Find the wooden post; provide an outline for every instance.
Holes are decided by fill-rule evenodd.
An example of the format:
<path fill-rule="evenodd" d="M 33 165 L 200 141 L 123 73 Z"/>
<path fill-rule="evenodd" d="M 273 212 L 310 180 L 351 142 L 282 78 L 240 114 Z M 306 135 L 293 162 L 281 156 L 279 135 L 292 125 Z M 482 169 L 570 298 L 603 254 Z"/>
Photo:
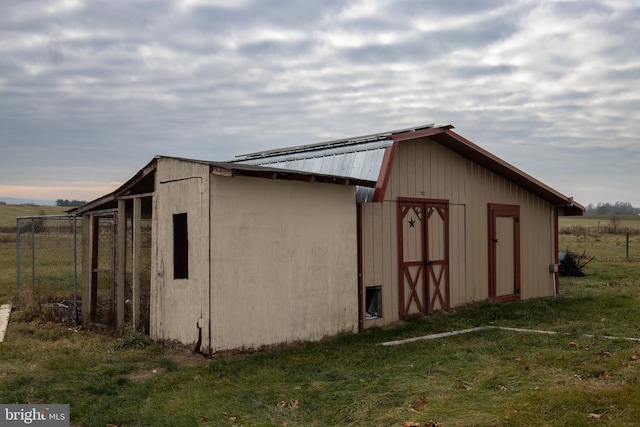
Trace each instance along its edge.
<path fill-rule="evenodd" d="M 627 231 L 626 236 L 626 259 L 629 259 L 629 231 Z"/>
<path fill-rule="evenodd" d="M 136 331 L 141 327 L 140 320 L 140 266 L 141 244 L 141 204 L 142 199 L 139 197 L 135 197 L 133 205 L 133 217 L 132 221 L 133 241 L 132 272 L 133 302 L 132 319 L 133 317 L 133 330 Z"/>
<path fill-rule="evenodd" d="M 82 284 L 81 299 L 82 303 L 81 310 L 83 324 L 88 325 L 92 320 L 93 315 L 92 304 L 92 281 L 93 273 L 92 269 L 93 263 L 92 259 L 94 255 L 93 248 L 95 244 L 92 231 L 93 225 L 93 219 L 91 214 L 83 214 L 82 229 L 82 251 L 83 249 Z"/>
<path fill-rule="evenodd" d="M 117 244 L 116 251 L 117 255 L 116 264 L 116 326 L 118 330 L 124 329 L 125 309 L 125 292 L 126 270 L 126 200 L 118 199 L 117 228 Z"/>

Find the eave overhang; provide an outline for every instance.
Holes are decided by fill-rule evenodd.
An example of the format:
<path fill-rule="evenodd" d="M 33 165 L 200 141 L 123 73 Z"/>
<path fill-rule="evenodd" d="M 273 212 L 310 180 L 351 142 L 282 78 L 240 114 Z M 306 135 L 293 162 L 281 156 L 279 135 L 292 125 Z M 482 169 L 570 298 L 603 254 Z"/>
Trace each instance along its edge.
<path fill-rule="evenodd" d="M 393 151 L 399 142 L 427 137 L 462 156 L 480 165 L 545 200 L 561 210 L 563 215 L 568 216 L 584 215 L 584 207 L 570 198 L 541 182 L 536 179 L 451 130 L 451 125 L 392 135 L 394 146 L 388 148 Z M 381 180 L 388 180 L 391 164 L 381 171 Z M 380 186 L 380 179 L 377 184 Z"/>
<path fill-rule="evenodd" d="M 90 212 L 113 210 L 117 209 L 117 202 L 120 198 L 147 197 L 151 196 L 154 192 L 155 186 L 155 173 L 157 165 L 157 157 L 153 159 L 130 179 L 114 191 L 79 207 L 66 211 L 70 215 L 80 215 Z"/>
<path fill-rule="evenodd" d="M 151 197 L 155 190 L 155 174 L 158 160 L 164 158 L 208 165 L 211 174 L 228 177 L 243 176 L 270 179 L 294 180 L 313 183 L 314 182 L 354 186 L 375 187 L 376 182 L 356 178 L 284 169 L 227 162 L 215 162 L 163 156 L 157 156 L 128 181 L 113 192 L 92 201 L 82 206 L 67 211 L 69 215 L 81 215 L 85 213 L 102 211 L 115 210 L 119 199 L 128 199 L 136 197 Z"/>
<path fill-rule="evenodd" d="M 205 162 L 210 165 L 210 170 L 212 174 L 224 176 L 245 176 L 272 179 L 294 180 L 308 182 L 316 182 L 356 186 L 356 185 L 374 188 L 377 182 L 349 177 L 324 174 L 270 167 L 260 166 L 231 162 Z"/>

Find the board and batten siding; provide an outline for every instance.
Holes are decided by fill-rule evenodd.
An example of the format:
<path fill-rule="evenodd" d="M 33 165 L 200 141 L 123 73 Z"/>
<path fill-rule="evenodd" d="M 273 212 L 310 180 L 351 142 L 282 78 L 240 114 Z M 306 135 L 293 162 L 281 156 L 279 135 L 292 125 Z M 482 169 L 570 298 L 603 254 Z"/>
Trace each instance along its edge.
<path fill-rule="evenodd" d="M 243 177 L 228 177 L 211 175 L 211 311 L 212 315 L 211 332 L 214 351 L 243 348 L 252 348 L 287 342 L 315 340 L 342 332 L 356 331 L 358 326 L 357 295 L 357 249 L 355 187 L 351 186 Z"/>
<path fill-rule="evenodd" d="M 488 239 L 488 203 L 516 205 L 520 207 L 520 243 L 521 299 L 553 295 L 553 276 L 549 271 L 549 264 L 553 262 L 551 204 L 489 170 L 469 160 L 428 138 L 399 142 L 383 203 L 366 203 L 362 205 L 362 236 L 363 286 L 382 286 L 382 318 L 365 320 L 365 327 L 378 326 L 399 320 L 397 202 L 399 197 L 449 201 L 449 227 L 450 249 L 449 258 L 451 307 L 489 298 Z"/>

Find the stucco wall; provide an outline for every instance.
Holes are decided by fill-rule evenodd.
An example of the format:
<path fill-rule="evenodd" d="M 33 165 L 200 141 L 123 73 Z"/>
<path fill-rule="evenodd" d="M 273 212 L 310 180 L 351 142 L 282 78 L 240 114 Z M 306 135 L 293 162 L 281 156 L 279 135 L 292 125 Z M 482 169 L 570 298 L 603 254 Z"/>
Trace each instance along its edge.
<path fill-rule="evenodd" d="M 353 187 L 326 184 L 241 177 L 226 177 L 211 175 L 211 336 L 214 350 L 257 347 L 271 344 L 301 340 L 315 340 L 344 331 L 357 330 L 357 264 L 355 191 Z"/>

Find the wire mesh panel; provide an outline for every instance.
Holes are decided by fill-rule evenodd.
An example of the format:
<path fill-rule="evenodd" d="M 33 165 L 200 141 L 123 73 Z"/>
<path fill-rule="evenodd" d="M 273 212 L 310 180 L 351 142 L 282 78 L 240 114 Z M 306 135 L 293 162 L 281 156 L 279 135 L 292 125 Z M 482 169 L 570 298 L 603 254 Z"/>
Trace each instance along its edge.
<path fill-rule="evenodd" d="M 140 304 L 140 328 L 146 332 L 149 332 L 150 301 L 150 283 L 152 224 L 151 219 L 142 218 L 140 226 L 141 232 L 139 270 Z M 132 219 L 127 217 L 126 256 L 125 306 L 125 321 L 131 324 L 133 313 L 133 258 L 134 248 Z"/>
<path fill-rule="evenodd" d="M 93 216 L 91 248 L 83 248 L 82 217 L 62 216 L 38 216 L 17 218 L 16 241 L 16 293 L 28 292 L 43 303 L 52 303 L 68 309 L 68 317 L 74 322 L 79 322 L 80 307 L 84 304 L 91 304 L 94 322 L 106 325 L 116 325 L 117 288 L 116 283 L 116 256 L 118 250 L 125 250 L 124 321 L 131 324 L 133 316 L 133 257 L 134 249 L 132 216 L 126 215 L 125 248 L 117 248 L 117 214 L 105 213 Z M 140 225 L 140 256 L 138 260 L 140 305 L 139 310 L 139 329 L 149 332 L 151 243 L 152 223 L 150 218 L 142 218 Z M 91 275 L 91 283 L 95 283 L 95 301 L 82 300 L 82 273 Z M 83 254 L 90 254 L 90 271 L 82 272 Z"/>
<path fill-rule="evenodd" d="M 94 231 L 94 246 L 93 253 L 95 258 L 92 264 L 93 274 L 97 277 L 96 308 L 95 318 L 97 322 L 109 325 L 114 323 L 115 293 L 115 261 L 116 227 L 114 214 L 110 214 L 103 216 L 96 216 L 95 220 L 97 227 Z"/>
<path fill-rule="evenodd" d="M 73 309 L 75 317 L 81 272 L 82 261 L 81 250 L 81 237 L 82 219 L 71 216 L 34 216 L 17 218 L 16 231 L 16 289 L 18 293 L 22 291 L 30 291 L 43 302 L 55 302 Z"/>

